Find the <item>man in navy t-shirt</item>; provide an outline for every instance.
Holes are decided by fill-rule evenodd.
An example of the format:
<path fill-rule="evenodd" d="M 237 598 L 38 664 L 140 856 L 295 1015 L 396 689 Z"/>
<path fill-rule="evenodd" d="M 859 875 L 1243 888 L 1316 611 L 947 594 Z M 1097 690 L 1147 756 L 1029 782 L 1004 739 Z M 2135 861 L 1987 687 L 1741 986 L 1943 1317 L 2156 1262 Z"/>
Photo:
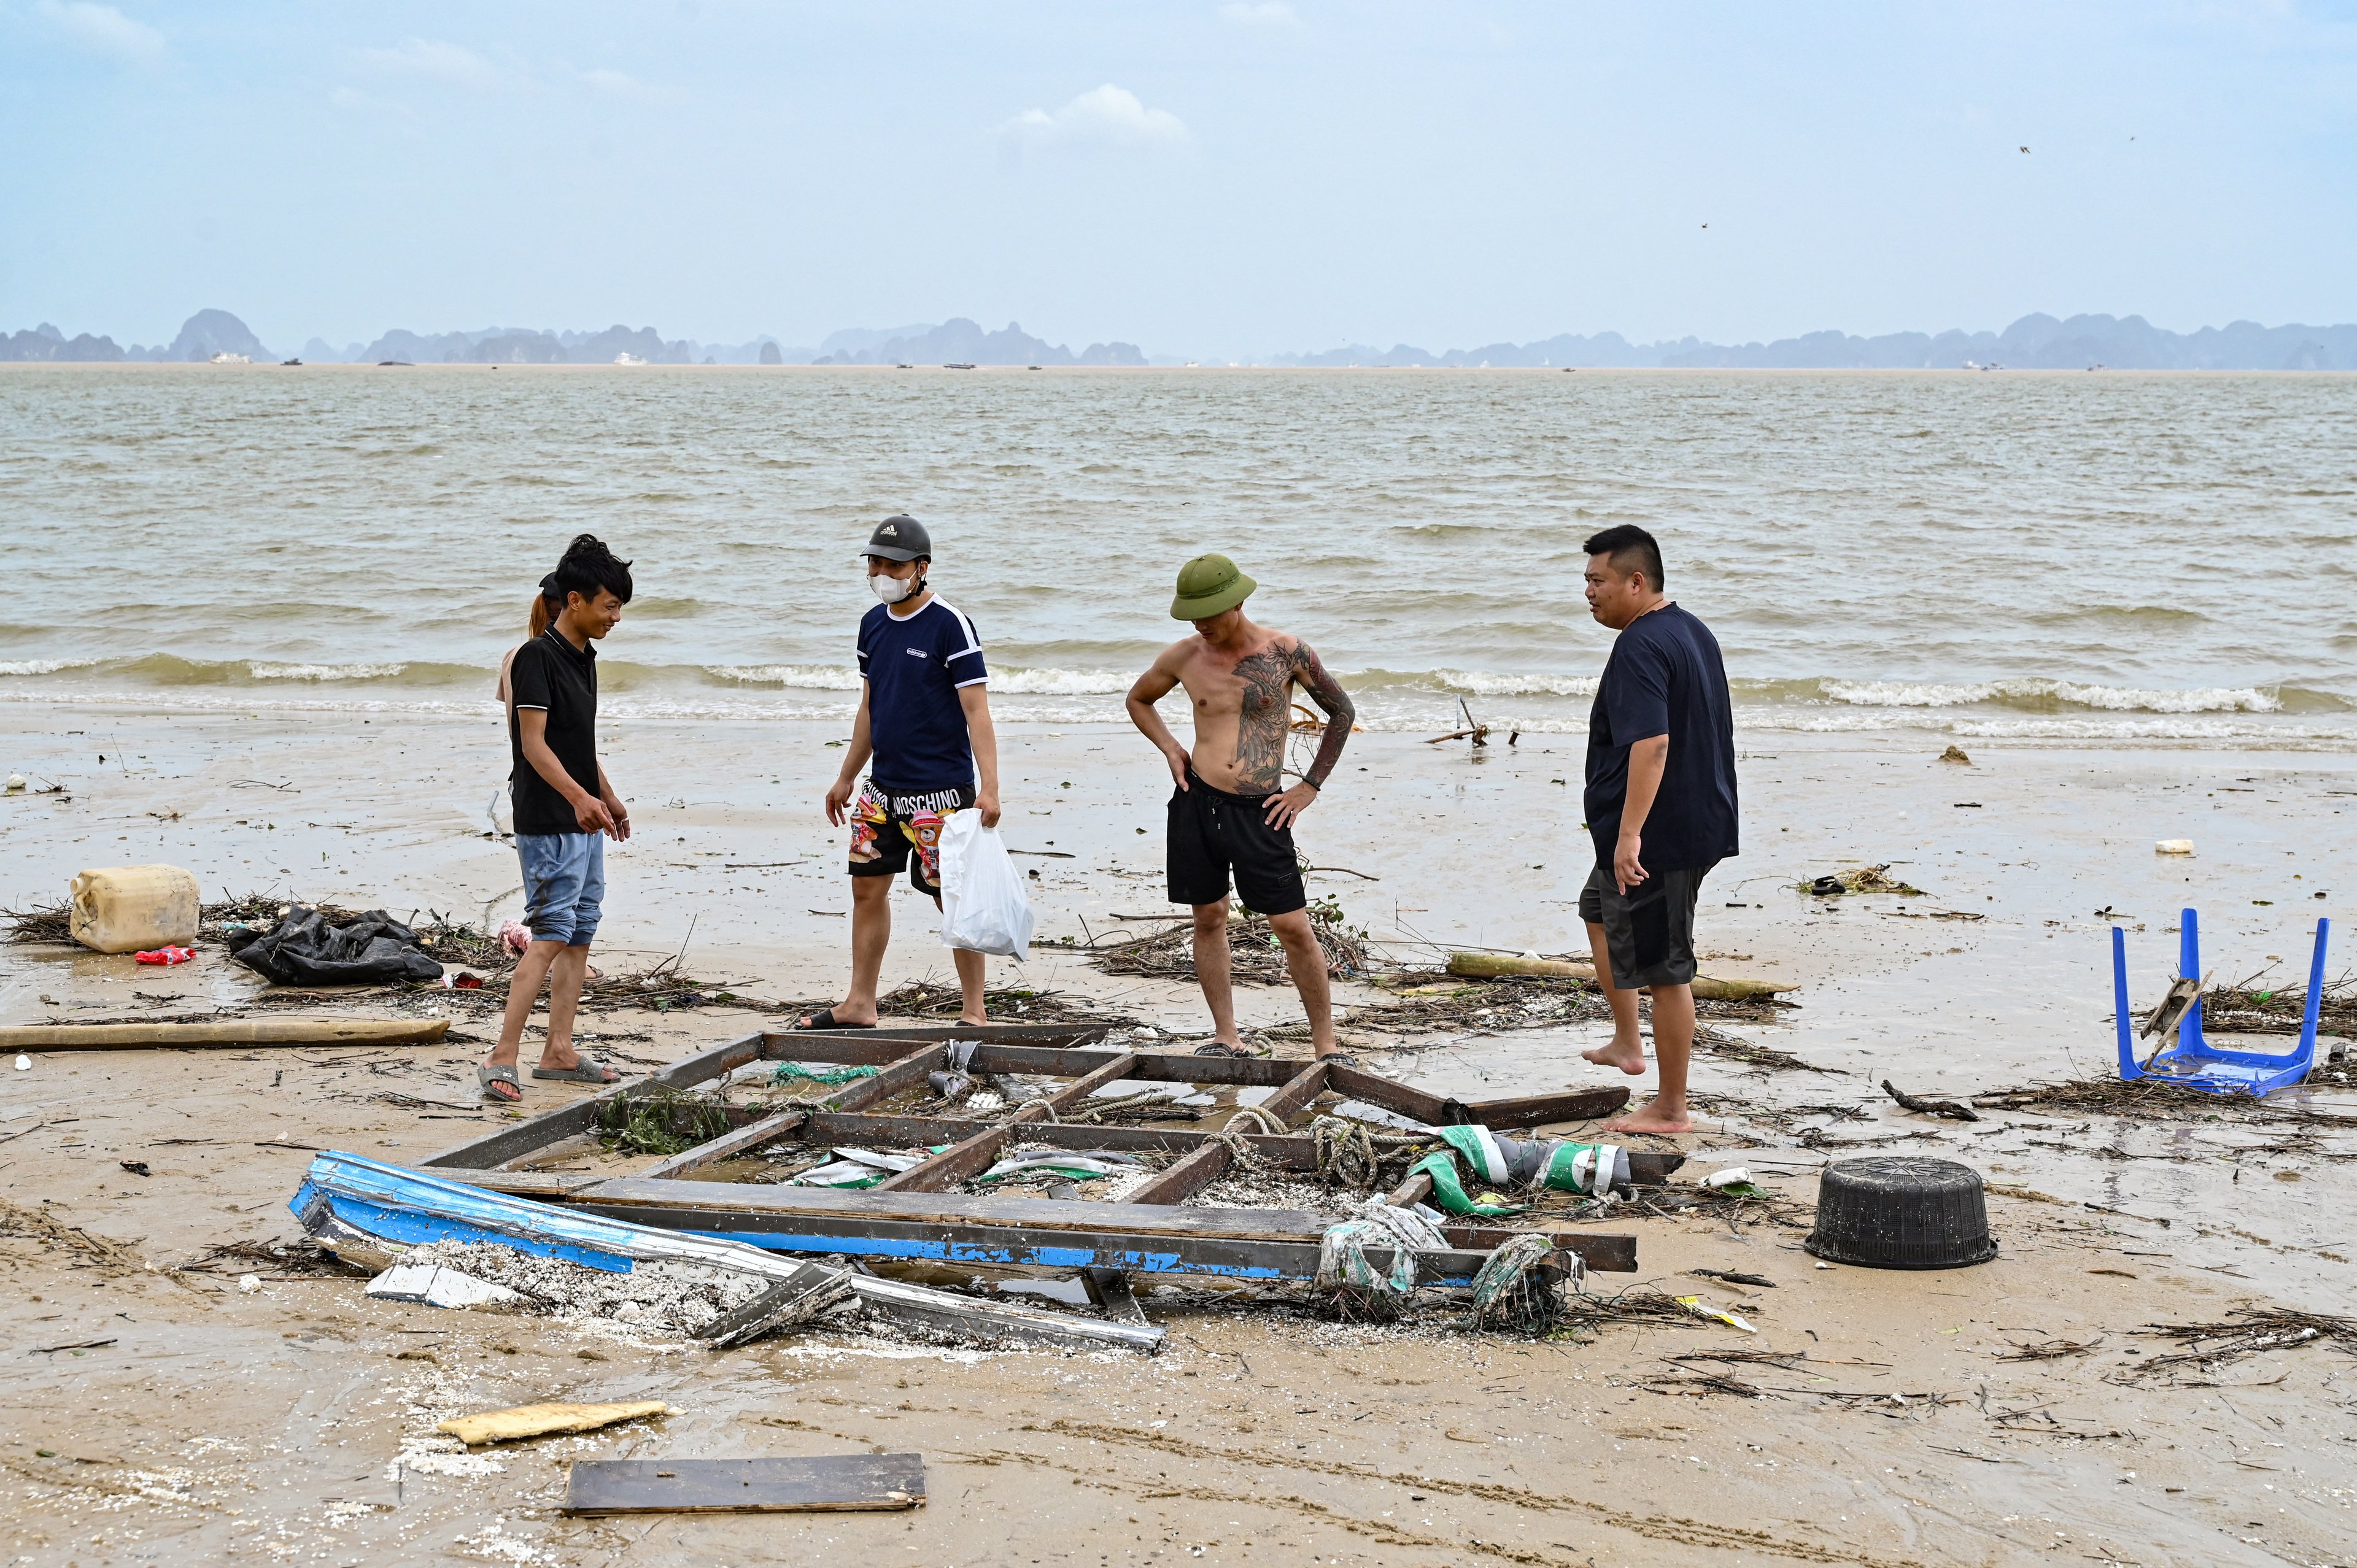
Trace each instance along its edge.
<path fill-rule="evenodd" d="M 929 532 L 915 518 L 897 514 L 877 526 L 866 553 L 868 583 L 879 601 L 861 620 L 856 647 L 863 692 L 840 773 L 824 798 L 829 820 L 851 827 L 853 978 L 845 1000 L 800 1021 L 801 1028 L 867 1027 L 877 1022 L 877 987 L 890 933 L 891 880 L 905 868 L 915 888 L 941 901 L 939 843 L 942 823 L 955 811 L 978 809 L 985 827 L 996 828 L 1001 816 L 995 733 L 987 704 L 985 658 L 972 620 L 932 593 L 925 579 L 932 559 Z M 961 1023 L 984 1024 L 985 959 L 978 952 L 952 950 L 963 996 Z M 873 758 L 869 777 L 854 801 L 860 769 Z"/>
<path fill-rule="evenodd" d="M 1651 1103 L 1605 1126 L 1608 1131 L 1668 1133 L 1692 1130 L 1684 1094 L 1694 1029 L 1694 919 L 1701 882 L 1717 862 L 1738 854 L 1738 812 L 1730 694 L 1718 645 L 1705 624 L 1663 596 L 1661 551 L 1650 532 L 1624 524 L 1587 540 L 1586 595 L 1596 620 L 1619 633 L 1591 709 L 1584 802 L 1597 864 L 1580 899 L 1599 985 L 1612 1006 L 1616 1033 L 1610 1045 L 1583 1053 L 1587 1059 L 1641 1077 L 1644 1068 L 1636 992 L 1650 991 L 1660 1084 Z"/>

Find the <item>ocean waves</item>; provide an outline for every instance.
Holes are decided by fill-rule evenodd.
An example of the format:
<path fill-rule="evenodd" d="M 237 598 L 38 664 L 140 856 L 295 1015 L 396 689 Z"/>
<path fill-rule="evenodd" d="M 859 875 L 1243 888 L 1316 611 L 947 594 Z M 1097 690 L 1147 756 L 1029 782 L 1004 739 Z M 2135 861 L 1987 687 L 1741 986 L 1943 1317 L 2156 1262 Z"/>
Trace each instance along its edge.
<path fill-rule="evenodd" d="M 993 669 L 988 682 L 994 692 L 1020 694 L 1067 695 L 1098 695 L 1125 693 L 1138 671 L 1006 667 Z M 770 685 L 788 689 L 856 693 L 860 687 L 860 676 L 855 667 L 840 666 L 776 664 L 747 666 L 705 666 L 702 672 L 715 681 L 739 685 Z"/>
<path fill-rule="evenodd" d="M 2126 713 L 2191 714 L 2216 713 L 2279 713 L 2287 706 L 2281 689 L 2253 687 L 2202 687 L 2163 689 L 2110 686 L 2055 678 L 2026 678 L 1963 683 L 1829 680 L 1813 682 L 1826 701 L 1857 706 L 1889 708 L 1956 708 L 1988 704 L 2038 712 L 2055 712 L 2075 708 Z M 2346 706 L 2328 693 L 2300 693 Z"/>
<path fill-rule="evenodd" d="M 1867 725 L 1906 724 L 1908 714 L 2325 715 L 2357 712 L 2357 699 L 2339 692 L 2300 685 L 2148 687 L 2109 684 L 2058 676 L 2026 676 L 1966 682 L 1843 677 L 1735 678 L 1732 691 L 1740 710 L 1798 710 L 1852 715 Z M 50 657 L 0 660 L 0 682 L 10 687 L 124 695 L 192 686 L 353 686 L 439 693 L 470 686 L 488 694 L 497 681 L 497 666 L 421 660 L 343 661 L 294 658 L 201 660 L 158 652 L 118 659 Z M 1337 679 L 1364 707 L 1452 710 L 1459 698 L 1504 704 L 1539 718 L 1584 716 L 1598 682 L 1593 674 L 1441 668 L 1426 671 L 1338 671 Z M 688 695 L 717 687 L 749 693 L 852 694 L 860 689 L 859 672 L 849 663 L 648 664 L 607 656 L 599 660 L 601 684 L 609 694 Z M 1007 663 L 994 667 L 989 684 L 1004 697 L 1116 697 L 1128 691 L 1139 670 Z"/>

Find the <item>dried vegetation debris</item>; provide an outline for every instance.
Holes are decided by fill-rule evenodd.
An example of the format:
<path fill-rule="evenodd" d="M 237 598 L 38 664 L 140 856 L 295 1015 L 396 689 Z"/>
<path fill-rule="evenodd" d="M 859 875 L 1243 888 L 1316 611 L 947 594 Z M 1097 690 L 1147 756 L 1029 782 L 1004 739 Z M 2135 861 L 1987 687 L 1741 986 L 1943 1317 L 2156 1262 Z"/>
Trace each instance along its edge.
<path fill-rule="evenodd" d="M 1887 875 L 1893 863 L 1881 863 L 1877 865 L 1850 868 L 1805 880 L 1793 885 L 1796 891 L 1811 897 L 1835 897 L 1857 894 L 1888 894 L 1907 897 L 1925 897 L 1924 890 Z"/>
<path fill-rule="evenodd" d="M 667 1156 L 680 1154 L 728 1132 L 732 1123 L 726 1111 L 715 1100 L 657 1084 L 631 1093 L 615 1095 L 599 1102 L 593 1131 L 600 1144 L 611 1154 Z"/>
<path fill-rule="evenodd" d="M 2212 1370 L 2255 1353 L 2329 1344 L 2345 1352 L 2357 1352 L 2357 1318 L 2282 1308 L 2247 1306 L 2236 1309 L 2226 1321 L 2176 1325 L 2147 1324 L 2136 1332 L 2190 1347 L 2179 1352 L 2140 1359 L 2113 1371 L 2109 1380 L 2125 1383 L 2188 1368 Z"/>
<path fill-rule="evenodd" d="M 2212 987 L 2201 995 L 2204 1029 L 2217 1034 L 2299 1034 L 2303 1028 L 2307 994 L 2305 983 L 2293 982 L 2271 990 L 2246 985 Z M 2345 974 L 2341 980 L 2325 983 L 2319 990 L 2319 1034 L 2357 1037 L 2357 975 Z"/>
<path fill-rule="evenodd" d="M 150 1267 L 135 1250 L 136 1243 L 117 1241 L 65 1222 L 41 1208 L 27 1207 L 0 1197 L 0 1235 L 38 1240 L 51 1248 L 69 1251 L 102 1269 L 126 1273 L 147 1273 Z"/>
<path fill-rule="evenodd" d="M 2254 1122 L 2284 1122 L 2357 1127 L 2357 1116 L 2319 1111 L 2284 1096 L 2263 1098 L 2244 1094 L 2214 1094 L 2155 1079 L 2125 1080 L 2112 1075 L 1993 1090 L 1971 1096 L 1970 1104 L 1981 1110 L 2034 1111 L 2064 1115 L 2093 1113 L 2157 1121 L 2212 1120 Z"/>
<path fill-rule="evenodd" d="M 1138 1022 L 1128 1015 L 1111 1012 L 1092 1000 L 1053 990 L 1006 988 L 985 991 L 985 1006 L 993 1021 L 1029 1024 L 1105 1024 L 1134 1026 Z M 957 985 L 922 979 L 908 982 L 879 999 L 878 1011 L 885 1017 L 956 1021 L 963 1011 L 963 995 Z"/>
<path fill-rule="evenodd" d="M 1191 920 L 1179 918 L 1141 936 L 1108 940 L 1112 933 L 1076 945 L 1086 958 L 1104 973 L 1191 981 L 1195 978 Z M 1232 918 L 1228 929 L 1232 978 L 1236 983 L 1275 987 L 1292 984 L 1284 950 L 1264 916 L 1244 911 L 1239 918 Z M 1337 900 L 1330 897 L 1311 902 L 1307 908 L 1312 929 L 1326 959 L 1329 975 L 1338 978 L 1366 978 L 1383 966 L 1372 953 L 1366 930 L 1350 926 Z"/>

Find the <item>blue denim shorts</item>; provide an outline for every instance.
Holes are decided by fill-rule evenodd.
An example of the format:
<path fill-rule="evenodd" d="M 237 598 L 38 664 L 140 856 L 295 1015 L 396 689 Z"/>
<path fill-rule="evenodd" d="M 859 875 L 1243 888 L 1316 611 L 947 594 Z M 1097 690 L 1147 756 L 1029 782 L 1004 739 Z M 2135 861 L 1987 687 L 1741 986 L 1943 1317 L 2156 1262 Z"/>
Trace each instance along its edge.
<path fill-rule="evenodd" d="M 588 946 L 600 922 L 605 883 L 602 833 L 573 833 L 518 835 L 515 841 L 521 861 L 527 901 L 524 920 L 535 940 L 554 940 L 572 946 Z"/>

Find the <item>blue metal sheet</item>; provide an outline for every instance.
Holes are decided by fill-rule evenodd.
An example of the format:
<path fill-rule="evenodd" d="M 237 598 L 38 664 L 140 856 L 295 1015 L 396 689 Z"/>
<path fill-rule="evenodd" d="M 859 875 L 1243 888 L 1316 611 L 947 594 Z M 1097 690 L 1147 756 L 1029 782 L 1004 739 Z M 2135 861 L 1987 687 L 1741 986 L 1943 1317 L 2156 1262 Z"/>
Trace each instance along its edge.
<path fill-rule="evenodd" d="M 288 1207 L 307 1224 L 320 1203 L 348 1225 L 385 1239 L 412 1244 L 441 1240 L 495 1240 L 542 1255 L 556 1256 L 611 1272 L 630 1273 L 633 1254 L 647 1251 L 638 1240 L 671 1234 L 626 1222 L 569 1211 L 339 1152 L 317 1154 Z"/>

